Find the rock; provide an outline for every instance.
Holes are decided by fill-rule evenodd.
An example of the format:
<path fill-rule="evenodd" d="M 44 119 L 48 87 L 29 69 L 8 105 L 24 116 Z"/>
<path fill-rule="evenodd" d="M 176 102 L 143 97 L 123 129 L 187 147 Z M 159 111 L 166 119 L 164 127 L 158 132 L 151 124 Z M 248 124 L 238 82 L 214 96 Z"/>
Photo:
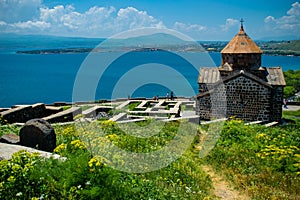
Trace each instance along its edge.
<path fill-rule="evenodd" d="M 56 135 L 54 130 L 52 126 L 46 121 L 42 119 L 34 119 L 27 121 L 20 131 L 20 144 L 24 146 L 35 148 L 39 149 L 40 150 L 51 152 L 55 149 L 56 145 Z"/>
<path fill-rule="evenodd" d="M 0 138 L 0 142 L 10 144 L 19 144 L 20 140 L 20 137 L 18 135 L 12 134 L 6 134 L 4 135 Z"/>

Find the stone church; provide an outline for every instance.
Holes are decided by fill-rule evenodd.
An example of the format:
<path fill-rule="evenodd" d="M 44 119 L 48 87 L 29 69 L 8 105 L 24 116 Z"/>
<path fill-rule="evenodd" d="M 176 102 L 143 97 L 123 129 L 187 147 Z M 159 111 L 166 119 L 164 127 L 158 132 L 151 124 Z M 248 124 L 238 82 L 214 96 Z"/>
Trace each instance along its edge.
<path fill-rule="evenodd" d="M 261 61 L 262 51 L 250 37 L 245 32 L 241 20 L 241 26 L 239 31 L 221 52 L 222 56 L 222 64 L 217 68 L 205 68 L 201 67 L 198 79 L 199 88 L 199 92 L 197 96 L 196 107 L 196 112 L 202 120 L 209 120 L 226 117 L 234 117 L 248 121 L 264 121 L 262 122 L 280 121 L 282 114 L 283 90 L 286 84 L 281 67 L 265 67 L 261 66 Z"/>

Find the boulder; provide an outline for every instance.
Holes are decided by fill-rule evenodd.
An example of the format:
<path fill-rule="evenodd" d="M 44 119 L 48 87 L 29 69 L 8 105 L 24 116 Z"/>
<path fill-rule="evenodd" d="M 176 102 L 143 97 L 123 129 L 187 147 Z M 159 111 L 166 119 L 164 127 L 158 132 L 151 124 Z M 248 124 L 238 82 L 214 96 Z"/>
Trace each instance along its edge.
<path fill-rule="evenodd" d="M 20 140 L 20 137 L 18 135 L 14 134 L 6 134 L 4 135 L 0 138 L 0 142 L 10 144 L 19 144 Z"/>
<path fill-rule="evenodd" d="M 56 148 L 56 135 L 53 127 L 46 121 L 42 119 L 34 119 L 27 121 L 20 131 L 20 145 L 39 149 L 40 150 L 51 152 Z"/>

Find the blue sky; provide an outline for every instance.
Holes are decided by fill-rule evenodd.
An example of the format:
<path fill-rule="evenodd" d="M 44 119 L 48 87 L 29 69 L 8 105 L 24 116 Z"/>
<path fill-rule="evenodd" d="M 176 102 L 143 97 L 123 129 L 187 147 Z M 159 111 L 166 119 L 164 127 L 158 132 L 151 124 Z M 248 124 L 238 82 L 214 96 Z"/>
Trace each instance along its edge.
<path fill-rule="evenodd" d="M 19 34 L 30 34 L 87 37 L 109 37 L 117 33 L 135 28 L 152 27 L 174 29 L 187 35 L 197 40 L 230 40 L 239 29 L 239 21 L 241 17 L 245 20 L 245 30 L 253 39 L 278 38 L 300 38 L 300 4 L 295 0 L 222 0 L 199 0 L 195 1 L 187 0 L 77 0 L 68 0 L 64 1 L 56 0 L 0 0 L 0 33 Z"/>

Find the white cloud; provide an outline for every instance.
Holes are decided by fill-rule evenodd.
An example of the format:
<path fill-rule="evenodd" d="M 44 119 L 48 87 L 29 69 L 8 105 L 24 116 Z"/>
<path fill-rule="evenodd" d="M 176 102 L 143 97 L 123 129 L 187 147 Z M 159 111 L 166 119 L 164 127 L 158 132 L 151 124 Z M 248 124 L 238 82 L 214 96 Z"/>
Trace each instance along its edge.
<path fill-rule="evenodd" d="M 0 21 L 0 26 L 4 26 L 8 24 L 7 23 L 3 21 Z"/>
<path fill-rule="evenodd" d="M 18 22 L 10 25 L 13 27 L 23 29 L 38 29 L 43 30 L 49 28 L 51 26 L 50 23 L 49 23 L 42 21 L 28 21 L 24 22 Z"/>
<path fill-rule="evenodd" d="M 235 19 L 229 18 L 225 20 L 227 21 L 226 22 L 225 25 L 222 25 L 220 26 L 223 31 L 228 31 L 231 27 L 235 27 L 238 23 L 239 21 Z"/>
<path fill-rule="evenodd" d="M 217 27 L 213 27 L 177 21 L 170 27 L 166 27 L 162 21 L 156 18 L 145 11 L 132 7 L 126 7 L 118 9 L 111 7 L 103 7 L 95 6 L 83 11 L 79 11 L 74 6 L 68 5 L 57 5 L 53 7 L 48 7 L 42 4 L 42 0 L 0 0 L 0 33 L 42 34 L 52 35 L 71 36 L 96 37 L 108 37 L 123 31 L 138 28 L 148 27 L 163 28 L 171 28 L 198 39 L 222 39 L 227 37 L 232 27 L 236 26 L 239 21 L 231 18 L 226 19 L 225 24 Z M 299 12 L 299 3 L 288 12 L 294 16 Z M 276 21 L 275 17 L 265 20 Z"/>
<path fill-rule="evenodd" d="M 275 20 L 276 19 L 272 16 L 267 16 L 269 17 L 266 17 L 264 21 L 265 23 L 274 22 Z"/>
<path fill-rule="evenodd" d="M 24 21 L 36 19 L 39 17 L 39 9 L 42 5 L 40 0 L 0 0 L 0 20 L 4 21 L 7 23 L 11 23 L 18 22 L 23 20 Z"/>
<path fill-rule="evenodd" d="M 146 27 L 150 27 L 163 28 L 165 27 L 162 21 L 160 21 L 156 19 L 152 16 L 148 15 L 146 11 L 140 11 L 135 8 L 131 7 L 126 7 L 128 8 L 123 8 L 118 11 L 117 16 L 115 20 L 114 27 L 118 29 L 120 31 L 128 29 L 133 29 Z"/>
<path fill-rule="evenodd" d="M 75 36 L 96 37 L 105 37 L 125 30 L 146 27 L 152 27 L 163 28 L 165 27 L 162 21 L 156 19 L 145 11 L 141 11 L 133 7 L 122 8 L 117 10 L 113 7 L 99 7 L 95 6 L 84 12 L 77 12 L 73 6 L 69 5 L 66 6 L 58 5 L 52 8 L 48 8 L 41 4 L 41 0 L 0 0 L 0 9 L 4 11 L 6 7 L 9 12 L 0 12 L 1 32 L 12 32 L 32 34 L 33 33 Z M 19 10 L 20 12 L 11 18 L 9 16 Z"/>
<path fill-rule="evenodd" d="M 187 32 L 194 31 L 205 31 L 207 28 L 204 26 L 196 24 L 187 24 L 179 22 L 175 22 L 174 27 L 173 25 L 174 29 L 175 29 L 179 31 Z"/>
<path fill-rule="evenodd" d="M 296 2 L 292 4 L 292 8 L 286 13 L 289 15 L 296 16 L 300 16 L 300 4 L 297 2 Z"/>
<path fill-rule="evenodd" d="M 296 2 L 292 4 L 290 9 L 287 11 L 287 15 L 281 16 L 283 17 L 276 18 L 272 16 L 267 16 L 264 20 L 267 30 L 279 32 L 285 31 L 289 33 L 292 33 L 299 34 L 300 30 L 300 4 L 297 2 Z"/>

